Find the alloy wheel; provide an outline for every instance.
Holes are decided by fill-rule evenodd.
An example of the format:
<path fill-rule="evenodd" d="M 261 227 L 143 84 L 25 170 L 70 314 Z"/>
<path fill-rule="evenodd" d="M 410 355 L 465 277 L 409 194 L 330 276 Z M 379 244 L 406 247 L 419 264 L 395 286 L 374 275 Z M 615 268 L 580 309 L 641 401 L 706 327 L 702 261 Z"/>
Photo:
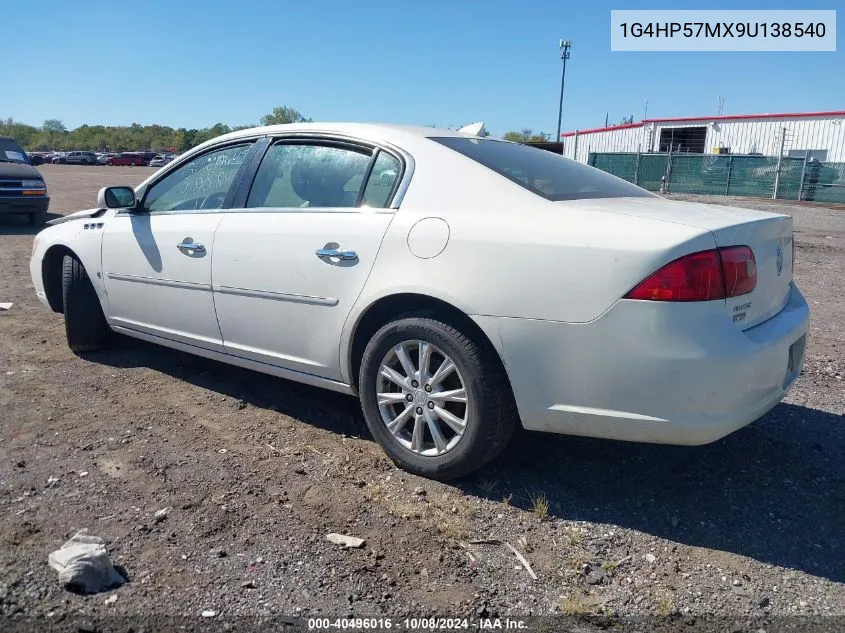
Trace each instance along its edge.
<path fill-rule="evenodd" d="M 453 449 L 463 437 L 467 426 L 469 411 L 468 396 L 464 382 L 457 367 L 451 358 L 435 345 L 421 340 L 407 340 L 391 348 L 381 362 L 376 387 L 377 404 L 384 424 L 398 443 L 408 450 L 423 456 L 439 456 Z"/>

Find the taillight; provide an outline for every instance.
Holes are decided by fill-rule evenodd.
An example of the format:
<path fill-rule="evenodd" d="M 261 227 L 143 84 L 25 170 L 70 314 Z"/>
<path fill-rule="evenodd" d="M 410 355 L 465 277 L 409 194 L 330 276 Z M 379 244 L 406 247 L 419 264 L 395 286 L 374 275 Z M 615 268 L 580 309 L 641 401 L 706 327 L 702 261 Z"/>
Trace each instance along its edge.
<path fill-rule="evenodd" d="M 757 277 L 756 262 L 752 250 L 747 246 L 737 246 L 719 249 L 719 254 L 722 262 L 722 266 L 725 282 L 725 297 L 734 297 L 752 292 L 756 285 Z"/>
<path fill-rule="evenodd" d="M 752 291 L 756 285 L 756 263 L 751 249 L 746 246 L 736 246 L 693 253 L 672 261 L 647 278 L 624 296 L 628 299 L 659 301 L 705 301 L 723 299 L 748 293 Z"/>

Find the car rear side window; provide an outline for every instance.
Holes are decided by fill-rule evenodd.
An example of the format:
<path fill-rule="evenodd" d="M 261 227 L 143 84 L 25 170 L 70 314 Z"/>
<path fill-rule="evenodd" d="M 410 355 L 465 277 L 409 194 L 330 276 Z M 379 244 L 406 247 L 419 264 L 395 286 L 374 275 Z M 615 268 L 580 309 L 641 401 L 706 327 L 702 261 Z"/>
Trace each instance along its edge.
<path fill-rule="evenodd" d="M 490 139 L 453 137 L 428 137 L 433 140 L 475 161 L 528 190 L 548 200 L 555 201 L 595 198 L 637 197 L 654 197 L 650 192 L 604 172 L 545 150 L 519 144 Z"/>
<path fill-rule="evenodd" d="M 382 208 L 386 207 L 400 174 L 401 165 L 398 159 L 384 151 L 380 151 L 377 157 L 365 188 L 362 200 L 362 206 L 374 208 Z"/>
<path fill-rule="evenodd" d="M 247 202 L 247 208 L 274 208 L 311 207 L 331 208 L 356 207 L 363 178 L 372 159 L 369 151 L 328 145 L 312 144 L 280 143 L 269 148 L 256 174 Z"/>

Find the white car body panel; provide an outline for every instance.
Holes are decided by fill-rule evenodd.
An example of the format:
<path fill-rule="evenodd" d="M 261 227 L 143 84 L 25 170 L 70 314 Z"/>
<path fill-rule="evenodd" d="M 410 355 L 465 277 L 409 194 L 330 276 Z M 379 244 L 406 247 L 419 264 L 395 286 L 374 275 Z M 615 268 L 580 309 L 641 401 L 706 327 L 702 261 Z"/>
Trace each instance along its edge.
<path fill-rule="evenodd" d="M 792 223 L 788 216 L 645 197 L 550 202 L 425 136 L 462 136 L 451 131 L 368 124 L 298 124 L 241 131 L 212 140 L 178 157 L 135 189 L 140 197 L 148 185 L 211 146 L 234 139 L 307 134 L 335 135 L 386 145 L 406 156 L 406 173 L 390 210 L 253 209 L 155 215 L 144 220 L 109 211 L 96 218 L 80 217 L 46 229 L 36 239 L 31 269 L 38 296 L 46 303 L 41 261 L 51 246 L 66 246 L 80 257 L 100 297 L 109 323 L 118 331 L 233 364 L 353 394 L 354 390 L 352 343 L 359 320 L 378 300 L 398 294 L 416 294 L 444 301 L 473 319 L 501 358 L 513 388 L 523 426 L 530 429 L 637 441 L 694 444 L 712 441 L 748 423 L 776 404 L 801 371 L 809 309 L 792 280 Z M 749 245 L 755 252 L 759 282 L 753 293 L 725 300 L 684 304 L 621 299 L 642 280 L 681 255 L 731 245 Z M 331 241 L 359 253 L 356 265 L 341 265 L 320 260 L 313 252 Z M 186 236 L 207 246 L 206 257 L 188 258 L 175 247 Z M 82 228 L 91 221 L 105 224 L 102 230 Z"/>
<path fill-rule="evenodd" d="M 281 364 L 292 369 L 336 380 L 341 380 L 339 338 L 344 322 L 366 281 L 378 253 L 383 236 L 393 214 L 364 209 L 340 209 L 325 211 L 298 210 L 257 212 L 247 212 L 225 213 L 215 239 L 213 278 L 217 316 L 227 352 L 262 362 Z M 333 242 L 343 249 L 355 251 L 359 257 L 351 262 L 316 257 L 315 251 Z"/>
<path fill-rule="evenodd" d="M 106 320 L 113 326 L 117 325 L 217 351 L 223 351 L 222 340 L 215 313 L 211 282 L 214 235 L 223 215 L 208 213 L 187 213 L 136 215 L 118 213 L 105 225 L 102 246 L 103 278 L 110 305 Z M 176 248 L 187 237 L 205 247 L 205 252 L 189 256 Z"/>
<path fill-rule="evenodd" d="M 793 269 L 792 254 L 793 223 L 790 216 L 755 210 L 696 203 L 665 201 L 658 205 L 642 198 L 605 200 L 600 205 L 591 200 L 562 203 L 570 206 L 633 217 L 645 218 L 703 228 L 711 232 L 717 246 L 746 245 L 751 247 L 755 255 L 758 274 L 757 284 L 752 294 L 727 299 L 726 306 L 731 314 L 737 317 L 732 321 L 743 330 L 752 327 L 779 312 L 788 300 Z M 777 272 L 778 247 L 780 251 L 781 271 Z"/>
<path fill-rule="evenodd" d="M 473 317 L 499 350 L 511 380 L 523 424 L 527 429 L 652 443 L 695 444 L 709 443 L 755 420 L 779 402 L 798 375 L 803 359 L 808 307 L 799 291 L 793 287 L 788 305 L 778 316 L 744 332 L 734 327 L 722 301 L 683 303 L 620 301 L 594 322 L 584 324 L 479 316 Z M 787 375 L 789 347 L 797 342 L 794 370 Z"/>

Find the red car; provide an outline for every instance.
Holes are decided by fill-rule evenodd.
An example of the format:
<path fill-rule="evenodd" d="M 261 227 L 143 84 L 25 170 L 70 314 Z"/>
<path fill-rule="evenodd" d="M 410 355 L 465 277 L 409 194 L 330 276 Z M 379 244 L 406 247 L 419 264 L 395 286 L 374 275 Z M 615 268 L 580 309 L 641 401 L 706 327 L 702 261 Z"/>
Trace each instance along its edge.
<path fill-rule="evenodd" d="M 106 164 L 113 166 L 145 166 L 145 162 L 143 156 L 137 153 L 121 153 L 109 158 Z"/>

